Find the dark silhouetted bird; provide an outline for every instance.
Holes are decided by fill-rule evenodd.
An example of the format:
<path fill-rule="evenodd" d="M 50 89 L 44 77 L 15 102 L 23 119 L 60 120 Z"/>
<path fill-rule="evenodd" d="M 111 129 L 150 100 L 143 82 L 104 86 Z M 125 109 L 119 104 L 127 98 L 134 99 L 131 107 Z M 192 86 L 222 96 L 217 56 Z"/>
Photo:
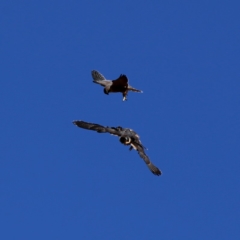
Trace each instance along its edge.
<path fill-rule="evenodd" d="M 119 127 L 105 127 L 98 124 L 90 123 L 78 120 L 77 121 L 73 121 L 73 125 L 74 124 L 79 127 L 82 128 L 89 130 L 97 131 L 99 133 L 110 133 L 110 134 L 118 136 L 121 143 L 125 145 L 130 145 L 130 149 L 129 150 L 135 149 L 143 160 L 144 160 L 151 172 L 156 175 L 161 175 L 161 171 L 154 165 L 151 162 L 144 150 L 145 148 L 141 143 L 139 135 L 134 131 L 132 129 Z"/>
<path fill-rule="evenodd" d="M 142 91 L 134 88 L 129 85 L 128 83 L 128 79 L 126 75 L 121 74 L 118 79 L 114 80 L 107 80 L 102 74 L 95 70 L 92 71 L 93 82 L 99 84 L 104 87 L 104 93 L 107 94 L 111 93 L 112 92 L 121 92 L 123 96 L 123 101 L 127 100 L 127 95 L 129 90 L 130 91 L 138 92 L 142 93 Z"/>

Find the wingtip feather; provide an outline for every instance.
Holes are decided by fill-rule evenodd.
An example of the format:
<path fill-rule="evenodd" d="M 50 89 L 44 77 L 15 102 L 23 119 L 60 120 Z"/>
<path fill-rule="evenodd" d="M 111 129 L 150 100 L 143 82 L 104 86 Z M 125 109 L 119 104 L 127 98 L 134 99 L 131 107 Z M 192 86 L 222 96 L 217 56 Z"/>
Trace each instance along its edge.
<path fill-rule="evenodd" d="M 162 174 L 161 170 L 156 167 L 156 166 L 151 163 L 148 165 L 148 166 L 151 172 L 155 175 L 160 176 Z"/>

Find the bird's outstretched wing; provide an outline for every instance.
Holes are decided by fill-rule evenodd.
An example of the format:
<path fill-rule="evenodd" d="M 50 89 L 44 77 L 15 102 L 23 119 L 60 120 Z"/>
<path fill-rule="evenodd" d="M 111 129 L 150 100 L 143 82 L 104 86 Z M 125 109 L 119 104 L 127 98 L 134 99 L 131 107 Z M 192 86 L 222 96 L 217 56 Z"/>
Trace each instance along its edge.
<path fill-rule="evenodd" d="M 99 72 L 95 70 L 92 70 L 91 72 L 92 76 L 95 81 L 98 80 L 106 80 L 106 78 Z"/>
<path fill-rule="evenodd" d="M 114 135 L 119 136 L 121 135 L 118 129 L 113 127 L 105 127 L 101 125 L 92 123 L 85 122 L 80 120 L 75 120 L 77 121 L 73 121 L 73 124 L 81 128 L 83 128 L 89 130 L 97 131 L 99 133 L 109 133 Z"/>
<path fill-rule="evenodd" d="M 133 86 L 128 85 L 128 90 L 135 92 L 143 93 L 143 91 L 132 87 Z"/>
<path fill-rule="evenodd" d="M 144 149 L 141 145 L 137 144 L 134 144 L 135 147 L 138 152 L 138 153 L 140 156 L 144 161 L 145 162 L 152 173 L 159 176 L 160 174 L 161 176 L 161 170 L 160 170 L 152 163 L 151 162 L 149 158 L 145 153 Z"/>

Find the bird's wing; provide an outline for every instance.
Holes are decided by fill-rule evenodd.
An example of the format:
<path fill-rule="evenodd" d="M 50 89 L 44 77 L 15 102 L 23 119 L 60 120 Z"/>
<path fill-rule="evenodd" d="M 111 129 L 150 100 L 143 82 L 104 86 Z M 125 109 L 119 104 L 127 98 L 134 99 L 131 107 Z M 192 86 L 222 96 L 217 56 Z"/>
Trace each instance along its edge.
<path fill-rule="evenodd" d="M 118 129 L 117 129 L 113 127 L 105 127 L 101 125 L 92 123 L 85 122 L 80 120 L 75 120 L 77 121 L 73 121 L 73 124 L 81 128 L 83 128 L 89 130 L 97 131 L 99 133 L 109 133 L 117 136 L 121 136 L 121 135 Z"/>
<path fill-rule="evenodd" d="M 126 75 L 121 74 L 117 79 L 112 81 L 115 86 L 119 85 L 120 86 L 124 86 L 128 84 L 128 79 Z"/>
<path fill-rule="evenodd" d="M 106 78 L 99 72 L 95 70 L 92 70 L 91 73 L 94 81 L 95 80 L 106 80 Z"/>
<path fill-rule="evenodd" d="M 160 170 L 152 163 L 151 162 L 148 156 L 145 154 L 143 146 L 139 144 L 133 143 L 134 146 L 140 156 L 144 161 L 145 162 L 152 173 L 159 176 L 160 174 L 161 176 L 161 170 Z"/>
<path fill-rule="evenodd" d="M 143 91 L 132 87 L 133 86 L 128 85 L 128 90 L 135 92 L 143 93 Z"/>

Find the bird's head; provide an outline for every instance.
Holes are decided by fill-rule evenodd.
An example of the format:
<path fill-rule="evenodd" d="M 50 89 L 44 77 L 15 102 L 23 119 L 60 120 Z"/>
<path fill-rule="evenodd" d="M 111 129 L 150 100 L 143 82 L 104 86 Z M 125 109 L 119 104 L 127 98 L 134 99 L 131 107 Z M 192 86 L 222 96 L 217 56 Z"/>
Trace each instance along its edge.
<path fill-rule="evenodd" d="M 122 144 L 126 145 L 130 145 L 132 141 L 132 139 L 130 137 L 126 136 L 121 136 L 123 137 L 119 137 L 121 138 L 119 139 Z"/>

